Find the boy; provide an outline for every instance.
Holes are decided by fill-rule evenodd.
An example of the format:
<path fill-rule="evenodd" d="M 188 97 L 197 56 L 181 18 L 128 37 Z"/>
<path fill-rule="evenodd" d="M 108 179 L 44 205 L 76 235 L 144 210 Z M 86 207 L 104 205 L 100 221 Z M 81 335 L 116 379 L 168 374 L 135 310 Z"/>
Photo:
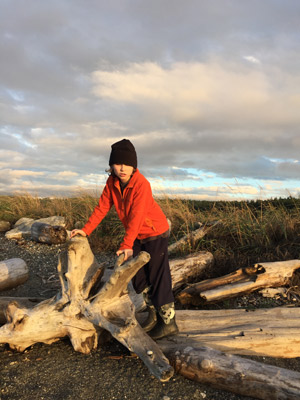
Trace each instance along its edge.
<path fill-rule="evenodd" d="M 127 138 L 113 144 L 109 160 L 110 174 L 98 203 L 88 221 L 82 230 L 76 229 L 71 232 L 71 237 L 80 234 L 84 236 L 90 235 L 106 215 L 113 204 L 125 229 L 125 236 L 116 254 L 119 255 L 124 253 L 124 261 L 131 257 L 135 257 L 141 250 L 149 253 L 151 257 L 150 261 L 140 269 L 132 280 L 133 286 L 137 293 L 143 293 L 149 315 L 142 326 L 154 340 L 177 333 L 178 329 L 175 319 L 174 297 L 172 291 L 172 287 L 168 256 L 168 248 L 169 226 L 165 215 L 153 198 L 150 184 L 137 168 L 137 155 L 133 145 Z"/>

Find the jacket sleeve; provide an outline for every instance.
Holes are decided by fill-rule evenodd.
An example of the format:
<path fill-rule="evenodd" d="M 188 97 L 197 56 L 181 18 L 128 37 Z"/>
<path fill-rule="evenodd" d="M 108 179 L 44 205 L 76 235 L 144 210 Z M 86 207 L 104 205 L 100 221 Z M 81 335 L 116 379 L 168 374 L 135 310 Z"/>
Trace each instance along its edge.
<path fill-rule="evenodd" d="M 107 182 L 102 193 L 100 197 L 98 205 L 95 208 L 88 221 L 82 229 L 87 235 L 90 235 L 93 231 L 100 223 L 106 215 L 112 206 L 113 203 L 110 189 L 108 184 Z"/>
<path fill-rule="evenodd" d="M 132 249 L 133 244 L 145 221 L 147 215 L 147 211 L 153 200 L 151 187 L 149 182 L 146 179 L 137 189 L 135 192 L 130 212 L 127 218 L 127 225 L 125 235 L 123 241 L 120 246 L 120 250 L 128 249 Z"/>

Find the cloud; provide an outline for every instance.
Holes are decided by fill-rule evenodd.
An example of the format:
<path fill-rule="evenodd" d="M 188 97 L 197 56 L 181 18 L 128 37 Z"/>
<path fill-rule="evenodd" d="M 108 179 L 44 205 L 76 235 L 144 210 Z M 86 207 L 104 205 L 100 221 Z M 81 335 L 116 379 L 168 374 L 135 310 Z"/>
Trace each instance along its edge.
<path fill-rule="evenodd" d="M 159 182 L 167 190 L 183 193 L 213 197 L 213 191 L 221 185 L 232 184 L 235 178 L 243 180 L 257 180 L 258 184 L 248 184 L 256 188 L 265 181 L 283 182 L 287 186 L 300 187 L 295 182 L 299 174 L 299 125 L 300 49 L 298 33 L 300 3 L 293 1 L 280 2 L 272 0 L 244 2 L 233 0 L 224 8 L 222 0 L 207 2 L 173 0 L 171 8 L 169 0 L 142 2 L 135 0 L 91 2 L 88 8 L 83 0 L 54 0 L 47 3 L 34 0 L 26 0 L 26 7 L 20 7 L 20 0 L 4 0 L 0 15 L 0 102 L 1 138 L 0 163 L 6 183 L 1 186 L 1 193 L 22 188 L 35 191 L 62 193 L 69 189 L 101 187 L 105 179 L 111 143 L 126 137 L 133 141 L 138 153 L 139 167 L 155 184 Z M 42 175 L 18 175 L 18 171 L 33 171 Z M 219 195 L 231 197 L 227 186 L 224 190 L 218 189 Z M 245 194 L 256 196 L 245 184 Z M 279 193 L 281 189 L 273 186 L 273 190 Z"/>
<path fill-rule="evenodd" d="M 196 62 L 182 63 L 175 62 L 169 68 L 165 68 L 156 63 L 147 62 L 139 64 L 134 63 L 121 70 L 104 71 L 98 70 L 93 73 L 92 78 L 94 84 L 93 93 L 100 98 L 126 104 L 132 104 L 145 114 L 158 118 L 167 118 L 170 123 L 185 124 L 191 124 L 200 123 L 206 127 L 214 127 L 219 126 L 228 127 L 257 126 L 264 127 L 282 124 L 288 126 L 298 124 L 300 120 L 300 116 L 298 111 L 300 104 L 300 97 L 296 89 L 300 81 L 300 74 L 289 75 L 271 68 L 269 71 L 253 70 L 234 63 L 229 63 L 222 60 L 203 63 Z"/>
<path fill-rule="evenodd" d="M 226 184 L 226 182 L 219 186 L 191 186 L 183 185 L 185 186 L 177 185 L 169 186 L 164 184 L 164 182 L 152 181 L 152 187 L 154 193 L 160 196 L 169 195 L 167 196 L 189 198 L 197 200 L 219 200 L 224 199 L 229 200 L 231 199 L 244 200 L 248 198 L 259 198 L 261 194 L 261 190 L 255 186 L 239 184 Z"/>
<path fill-rule="evenodd" d="M 58 181 L 65 181 L 67 183 L 72 182 L 72 180 L 79 175 L 78 173 L 71 171 L 61 171 L 57 174 L 53 175 L 53 179 L 56 179 Z"/>
<path fill-rule="evenodd" d="M 255 64 L 259 64 L 262 62 L 259 59 L 253 56 L 244 56 L 243 58 L 247 61 L 249 61 L 251 63 Z"/>
<path fill-rule="evenodd" d="M 13 185 L 17 182 L 23 181 L 24 178 L 29 179 L 27 178 L 32 178 L 41 177 L 45 174 L 42 172 L 40 172 L 28 170 L 20 170 L 4 169 L 0 169 L 0 183 L 5 185 L 10 184 L 8 185 Z"/>

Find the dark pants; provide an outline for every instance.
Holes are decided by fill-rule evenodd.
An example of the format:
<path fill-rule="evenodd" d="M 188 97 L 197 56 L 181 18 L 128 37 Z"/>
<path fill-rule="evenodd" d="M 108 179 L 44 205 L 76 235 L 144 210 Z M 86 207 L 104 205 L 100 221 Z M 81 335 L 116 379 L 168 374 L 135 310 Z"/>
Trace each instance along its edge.
<path fill-rule="evenodd" d="M 140 240 L 136 239 L 133 246 L 133 258 L 141 251 L 145 251 L 149 253 L 151 257 L 150 261 L 139 270 L 132 280 L 133 286 L 136 292 L 140 293 L 148 287 L 151 287 L 150 297 L 153 304 L 157 309 L 163 305 L 174 302 L 174 298 L 172 290 L 172 286 L 168 255 L 168 238 L 158 237 L 157 239 L 143 243 Z"/>

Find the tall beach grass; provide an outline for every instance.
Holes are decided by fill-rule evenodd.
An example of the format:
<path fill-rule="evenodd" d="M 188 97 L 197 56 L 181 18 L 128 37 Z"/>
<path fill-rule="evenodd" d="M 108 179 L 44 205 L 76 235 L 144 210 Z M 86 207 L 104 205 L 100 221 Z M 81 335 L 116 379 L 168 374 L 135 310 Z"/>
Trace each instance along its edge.
<path fill-rule="evenodd" d="M 156 199 L 172 223 L 170 242 L 174 242 L 184 235 L 196 229 L 199 224 L 209 224 L 215 221 L 221 222 L 210 230 L 206 236 L 196 243 L 189 242 L 177 255 L 181 256 L 199 251 L 209 251 L 213 253 L 216 261 L 214 272 L 220 275 L 258 262 L 271 261 L 280 261 L 299 258 L 300 250 L 300 200 L 295 198 L 277 199 L 263 201 L 223 202 L 196 201 L 165 197 Z M 0 196 L 0 220 L 10 221 L 12 224 L 22 217 L 27 217 L 36 219 L 56 215 L 65 217 L 67 228 L 82 227 L 88 219 L 98 201 L 97 196 L 83 191 L 79 196 L 64 198 L 42 198 L 30 195 Z M 124 230 L 113 208 L 90 237 L 90 242 L 94 251 L 115 251 L 123 237 Z"/>

